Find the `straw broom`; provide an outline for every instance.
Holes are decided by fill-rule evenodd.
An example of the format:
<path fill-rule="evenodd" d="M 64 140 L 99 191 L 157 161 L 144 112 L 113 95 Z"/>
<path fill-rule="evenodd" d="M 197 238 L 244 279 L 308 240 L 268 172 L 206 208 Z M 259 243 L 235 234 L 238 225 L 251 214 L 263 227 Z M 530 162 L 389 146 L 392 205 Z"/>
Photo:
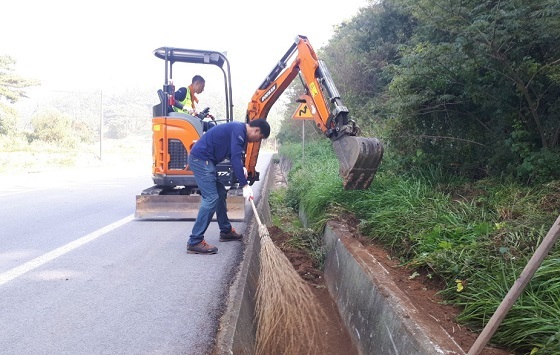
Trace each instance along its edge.
<path fill-rule="evenodd" d="M 266 226 L 261 223 L 254 201 L 250 199 L 253 210 L 258 223 L 258 231 L 261 239 L 260 262 L 260 274 L 256 294 L 256 318 L 257 322 L 256 343 L 256 354 L 324 354 L 323 345 L 320 341 L 319 332 L 321 322 L 326 322 L 326 316 L 308 285 L 299 275 L 283 252 L 274 245 Z"/>

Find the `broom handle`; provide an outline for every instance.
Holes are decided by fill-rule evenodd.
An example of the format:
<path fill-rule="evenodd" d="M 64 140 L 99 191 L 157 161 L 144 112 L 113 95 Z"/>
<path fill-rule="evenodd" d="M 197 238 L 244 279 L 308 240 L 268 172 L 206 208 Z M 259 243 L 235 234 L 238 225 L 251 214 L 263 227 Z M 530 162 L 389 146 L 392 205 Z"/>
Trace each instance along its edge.
<path fill-rule="evenodd" d="M 259 217 L 258 213 L 256 209 L 256 207 L 254 203 L 253 198 L 249 198 L 250 202 L 251 202 L 252 208 L 254 212 L 255 217 L 257 220 L 259 226 L 262 225 L 262 224 Z"/>

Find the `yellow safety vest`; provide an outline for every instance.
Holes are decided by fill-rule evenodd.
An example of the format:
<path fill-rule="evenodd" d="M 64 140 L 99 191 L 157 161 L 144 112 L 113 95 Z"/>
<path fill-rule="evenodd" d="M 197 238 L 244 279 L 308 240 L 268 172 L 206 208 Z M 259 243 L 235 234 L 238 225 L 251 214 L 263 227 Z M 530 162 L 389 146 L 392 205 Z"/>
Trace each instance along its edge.
<path fill-rule="evenodd" d="M 173 106 L 173 110 L 176 112 L 190 114 L 188 110 L 185 108 L 193 108 L 194 110 L 193 103 L 191 97 L 190 86 L 185 89 L 187 90 L 186 94 L 185 99 L 181 101 L 178 100 L 176 101 L 183 105 L 183 109 L 178 108 L 180 107 Z"/>

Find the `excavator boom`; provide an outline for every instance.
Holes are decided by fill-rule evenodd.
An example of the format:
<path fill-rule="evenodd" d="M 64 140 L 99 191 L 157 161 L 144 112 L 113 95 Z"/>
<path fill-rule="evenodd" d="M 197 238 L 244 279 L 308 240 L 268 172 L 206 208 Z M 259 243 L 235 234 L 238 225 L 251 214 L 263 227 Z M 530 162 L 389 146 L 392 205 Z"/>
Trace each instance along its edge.
<path fill-rule="evenodd" d="M 359 137 L 360 130 L 354 121 L 349 118 L 349 112 L 344 104 L 328 70 L 325 63 L 318 58 L 308 39 L 304 36 L 297 36 L 294 42 L 285 54 L 255 92 L 248 106 L 246 118 L 247 122 L 259 118 L 266 118 L 271 108 L 277 100 L 298 74 L 306 92 L 300 96 L 297 101 L 306 104 L 310 111 L 317 127 L 332 141 L 334 150 L 339 161 L 339 173 L 343 180 L 343 189 L 367 189 L 373 180 L 383 155 L 383 147 L 379 140 L 375 138 Z M 245 164 L 247 168 L 250 181 L 259 174 L 255 170 L 261 143 L 249 143 L 248 145 Z"/>

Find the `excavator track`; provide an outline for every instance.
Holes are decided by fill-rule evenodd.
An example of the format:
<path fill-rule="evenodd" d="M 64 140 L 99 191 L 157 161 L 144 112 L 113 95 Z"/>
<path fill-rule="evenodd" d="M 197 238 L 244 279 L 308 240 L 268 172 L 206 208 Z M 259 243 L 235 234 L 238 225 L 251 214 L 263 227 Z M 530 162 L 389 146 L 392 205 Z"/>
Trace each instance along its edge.
<path fill-rule="evenodd" d="M 363 190 L 369 188 L 380 164 L 384 151 L 383 146 L 377 138 L 367 138 L 363 137 L 347 135 L 333 141 L 333 148 L 339 161 L 339 173 L 343 180 L 343 188 L 346 190 Z"/>

